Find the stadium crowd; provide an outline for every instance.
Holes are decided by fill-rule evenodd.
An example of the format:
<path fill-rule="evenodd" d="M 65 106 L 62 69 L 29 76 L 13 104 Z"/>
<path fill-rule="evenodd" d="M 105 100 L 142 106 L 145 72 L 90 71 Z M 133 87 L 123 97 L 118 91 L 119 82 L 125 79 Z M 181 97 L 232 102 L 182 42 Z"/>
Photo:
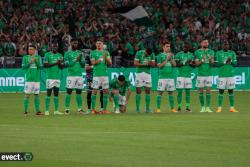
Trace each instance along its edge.
<path fill-rule="evenodd" d="M 159 53 L 161 48 L 160 45 L 161 40 L 166 38 L 171 41 L 172 51 L 176 53 L 182 50 L 184 45 L 185 41 L 189 42 L 195 51 L 199 47 L 199 43 L 204 36 L 209 40 L 211 49 L 218 50 L 221 46 L 221 41 L 227 39 L 234 50 L 241 56 L 250 55 L 250 4 L 248 0 L 229 0 L 225 1 L 207 0 L 85 0 L 79 1 L 67 0 L 48 0 L 44 1 L 34 0 L 10 0 L 10 1 L 0 1 L 0 65 L 3 60 L 3 56 L 8 57 L 18 57 L 27 53 L 27 45 L 30 43 L 36 45 L 41 56 L 49 50 L 49 45 L 53 40 L 57 40 L 59 44 L 60 52 L 63 53 L 70 49 L 70 40 L 75 37 L 79 38 L 80 49 L 90 49 L 94 47 L 96 38 L 100 37 L 104 37 L 107 48 L 113 58 L 118 55 L 123 59 L 118 66 L 122 64 L 126 66 L 132 65 L 132 62 L 126 61 L 134 57 L 136 51 L 148 46 L 154 50 L 154 52 Z M 131 21 L 120 15 L 116 9 L 130 6 L 135 6 L 142 5 L 147 12 L 152 23 L 151 25 L 139 25 Z"/>

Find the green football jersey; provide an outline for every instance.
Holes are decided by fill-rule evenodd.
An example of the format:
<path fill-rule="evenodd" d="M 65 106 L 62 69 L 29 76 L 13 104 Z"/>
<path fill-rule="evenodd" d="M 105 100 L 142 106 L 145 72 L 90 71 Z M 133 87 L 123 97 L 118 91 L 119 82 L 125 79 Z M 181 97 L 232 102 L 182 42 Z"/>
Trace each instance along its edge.
<path fill-rule="evenodd" d="M 38 55 L 30 56 L 32 55 L 24 55 L 22 59 L 22 67 L 25 71 L 25 81 L 28 82 L 40 82 L 40 77 L 42 65 L 42 61 L 40 56 Z M 31 59 L 33 59 L 33 58 L 37 60 L 37 62 L 34 62 L 30 63 Z"/>
<path fill-rule="evenodd" d="M 174 78 L 173 69 L 171 62 L 172 61 L 167 60 L 166 65 L 161 68 L 159 68 L 159 79 L 163 79 L 172 78 L 170 79 Z M 158 57 L 157 61 L 158 65 L 165 61 L 170 55 L 170 54 L 174 55 L 171 53 L 167 53 L 163 52 L 161 53 L 156 57 Z M 171 57 L 174 59 L 174 56 Z"/>
<path fill-rule="evenodd" d="M 74 51 L 72 50 L 68 51 L 67 51 L 64 56 L 64 62 L 66 67 L 68 67 L 68 76 L 82 76 L 82 65 L 84 65 L 85 61 L 85 57 L 84 53 L 80 52 L 82 51 L 76 50 Z M 84 54 L 83 55 L 81 59 L 81 62 L 79 62 L 78 63 L 77 58 L 80 54 Z"/>
<path fill-rule="evenodd" d="M 191 60 L 192 62 L 194 59 L 194 57 L 192 53 L 190 52 L 184 53 L 186 52 L 180 51 L 182 52 L 177 53 L 175 57 L 175 60 L 179 61 L 183 66 L 179 67 L 178 68 L 178 76 L 181 77 L 186 77 L 190 78 L 191 77 L 191 73 L 193 69 L 189 64 L 186 64 L 187 62 Z"/>
<path fill-rule="evenodd" d="M 139 50 L 141 51 L 137 51 L 135 58 L 135 60 L 139 61 L 139 63 L 144 64 L 146 64 L 150 61 L 155 61 L 155 55 L 153 52 L 151 55 L 145 56 L 145 50 Z M 137 73 L 145 72 L 146 73 L 150 74 L 150 68 L 152 67 L 147 66 L 149 67 L 137 67 Z"/>
<path fill-rule="evenodd" d="M 199 49 L 195 51 L 195 57 L 196 57 L 195 59 L 203 62 L 198 68 L 198 76 L 210 76 L 212 75 L 211 68 L 212 70 L 212 65 L 209 64 L 209 60 L 210 58 L 214 59 L 214 51 L 210 49 L 202 50 L 203 49 Z"/>
<path fill-rule="evenodd" d="M 231 50 L 226 51 L 222 50 L 216 52 L 216 64 L 219 66 L 221 66 L 219 70 L 219 77 L 232 77 L 234 76 L 233 71 L 233 65 L 236 65 L 237 64 L 237 60 L 235 52 Z M 226 60 L 229 58 L 231 58 L 231 62 L 230 64 L 226 64 Z"/>
<path fill-rule="evenodd" d="M 110 54 L 108 51 L 104 50 L 99 50 L 101 51 L 95 50 L 94 50 L 90 52 L 90 56 L 91 60 L 93 60 L 98 61 L 96 60 L 102 59 L 102 61 L 98 64 L 94 65 L 93 71 L 94 70 L 93 74 L 94 78 L 96 76 L 108 76 L 108 67 L 105 61 L 104 59 L 103 61 L 103 55 L 106 54 L 107 58 L 111 59 Z"/>
<path fill-rule="evenodd" d="M 134 49 L 131 43 L 129 42 L 127 42 L 125 46 L 126 50 L 127 48 L 127 53 L 131 55 L 134 55 Z"/>
<path fill-rule="evenodd" d="M 54 65 L 56 66 L 48 67 L 46 70 L 46 75 L 47 79 L 60 79 L 60 73 L 61 71 L 59 67 L 57 66 L 59 65 Z M 58 60 L 62 60 L 63 57 L 62 56 L 60 53 L 47 52 L 44 57 L 44 63 L 53 64 L 57 62 Z"/>
<path fill-rule="evenodd" d="M 110 84 L 110 88 L 112 89 L 116 89 L 119 90 L 119 94 L 123 96 L 125 96 L 127 91 L 130 87 L 130 82 L 127 80 L 124 81 L 126 82 L 122 85 L 121 86 L 118 82 L 118 79 L 113 79 Z"/>

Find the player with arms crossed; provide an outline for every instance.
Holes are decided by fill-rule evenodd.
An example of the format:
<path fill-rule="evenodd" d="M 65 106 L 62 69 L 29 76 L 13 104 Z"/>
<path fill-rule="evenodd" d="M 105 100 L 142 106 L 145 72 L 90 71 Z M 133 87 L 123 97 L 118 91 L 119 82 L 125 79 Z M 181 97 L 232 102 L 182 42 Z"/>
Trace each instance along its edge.
<path fill-rule="evenodd" d="M 139 113 L 140 111 L 140 104 L 141 92 L 142 92 L 141 88 L 144 87 L 145 89 L 145 93 L 146 113 L 150 113 L 151 112 L 150 107 L 150 93 L 152 85 L 152 82 L 150 69 L 155 66 L 155 56 L 151 49 L 147 48 L 146 50 L 141 50 L 137 51 L 134 61 L 134 66 L 138 67 L 137 68 L 135 85 L 136 87 L 136 112 Z"/>
<path fill-rule="evenodd" d="M 90 56 L 92 65 L 94 66 L 93 71 L 94 69 L 93 75 L 93 79 L 92 86 L 93 90 L 91 98 L 91 104 L 92 114 L 107 114 L 111 113 L 106 110 L 109 96 L 109 86 L 108 69 L 108 65 L 112 65 L 112 63 L 110 55 L 108 51 L 103 49 L 103 40 L 102 38 L 98 38 L 96 42 L 96 49 L 90 52 Z M 99 112 L 97 112 L 95 108 L 96 106 L 96 98 L 97 92 L 100 87 L 102 87 L 103 91 L 103 111 Z"/>
<path fill-rule="evenodd" d="M 178 91 L 177 100 L 178 104 L 178 108 L 177 111 L 180 112 L 181 112 L 182 100 L 182 91 L 185 90 L 186 95 L 185 100 L 186 98 L 186 112 L 191 112 L 190 105 L 190 89 L 192 89 L 192 84 L 191 73 L 195 65 L 193 53 L 190 52 L 191 47 L 189 43 L 185 41 L 184 46 L 184 51 L 178 52 L 175 57 L 178 69 L 178 74 L 176 87 Z"/>
<path fill-rule="evenodd" d="M 214 63 L 214 51 L 208 48 L 209 44 L 207 39 L 203 39 L 201 43 L 201 48 L 195 51 L 195 61 L 196 65 L 198 68 L 198 74 L 196 83 L 196 87 L 200 88 L 199 89 L 199 96 L 201 107 L 200 113 L 201 112 L 213 112 L 210 108 L 211 95 L 212 79 L 213 79 L 211 70 Z M 204 105 L 204 100 L 203 89 L 206 88 L 206 108 Z"/>
<path fill-rule="evenodd" d="M 82 97 L 81 95 L 83 86 L 82 67 L 84 67 L 85 60 L 85 56 L 81 51 L 77 49 L 78 47 L 78 40 L 74 38 L 72 39 L 71 40 L 71 44 L 72 50 L 67 51 L 64 56 L 64 66 L 68 68 L 68 75 L 66 81 L 66 86 L 67 92 L 66 90 L 65 105 L 65 113 L 67 116 L 70 112 L 70 103 L 72 91 L 75 89 L 76 91 L 76 98 L 78 109 L 78 113 L 81 114 L 83 113 L 82 106 Z"/>
<path fill-rule="evenodd" d="M 159 69 L 159 77 L 157 89 L 158 93 L 157 98 L 157 111 L 155 112 L 159 113 L 160 111 L 161 101 L 163 92 L 166 90 L 167 90 L 169 96 L 169 100 L 171 111 L 172 112 L 177 112 L 174 107 L 174 100 L 173 93 L 175 89 L 175 86 L 173 69 L 176 65 L 176 63 L 174 59 L 174 55 L 171 53 L 170 48 L 170 43 L 167 41 L 166 41 L 162 43 L 163 52 L 161 53 L 157 56 L 158 58 L 157 65 Z"/>
<path fill-rule="evenodd" d="M 37 54 L 36 53 L 36 47 L 33 45 L 29 45 L 28 48 L 28 55 L 24 55 L 22 59 L 22 69 L 26 70 L 25 71 L 25 79 L 24 94 L 25 92 L 24 98 L 24 102 L 23 100 L 24 106 L 24 115 L 26 116 L 28 113 L 29 98 L 30 94 L 34 94 L 34 101 L 36 113 L 36 115 L 43 115 L 39 108 L 40 108 L 39 96 L 40 90 L 40 79 L 42 64 L 41 57 Z"/>
<path fill-rule="evenodd" d="M 233 90 L 235 87 L 235 81 L 233 71 L 233 65 L 234 67 L 237 63 L 236 55 L 234 51 L 230 50 L 229 49 L 229 43 L 226 41 L 224 41 L 222 50 L 216 52 L 216 65 L 220 67 L 219 74 L 218 82 L 217 87 L 219 89 L 218 100 L 218 105 L 217 112 L 221 112 L 222 110 L 222 105 L 224 90 L 227 89 L 228 89 L 229 98 L 230 106 L 230 112 L 238 112 L 234 107 L 234 97 Z"/>
<path fill-rule="evenodd" d="M 55 107 L 54 115 L 60 115 L 64 114 L 58 111 L 59 101 L 58 97 L 59 93 L 60 83 L 61 83 L 60 78 L 61 70 L 63 67 L 63 57 L 58 51 L 58 43 L 54 42 L 53 44 L 52 42 L 52 51 L 46 53 L 44 57 L 44 67 L 47 68 L 46 74 L 47 80 L 46 78 L 46 83 L 47 95 L 45 99 L 45 115 L 49 115 L 50 114 L 49 110 L 50 102 L 50 98 L 53 90 L 54 96 L 54 109 Z"/>
<path fill-rule="evenodd" d="M 111 101 L 114 101 L 115 107 L 114 109 L 115 113 L 119 114 L 121 111 L 122 113 L 126 112 L 126 106 L 127 106 L 130 95 L 131 94 L 130 83 L 128 80 L 126 80 L 124 75 L 119 75 L 118 78 L 116 78 L 112 80 L 110 85 L 112 97 L 111 95 Z"/>

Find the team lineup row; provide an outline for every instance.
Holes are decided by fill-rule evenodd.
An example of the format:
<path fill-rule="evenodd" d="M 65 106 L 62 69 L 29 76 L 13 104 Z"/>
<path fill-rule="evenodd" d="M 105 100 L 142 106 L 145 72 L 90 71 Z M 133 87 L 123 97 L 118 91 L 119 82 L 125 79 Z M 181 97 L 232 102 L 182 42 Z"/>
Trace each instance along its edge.
<path fill-rule="evenodd" d="M 103 49 L 103 40 L 99 38 L 96 42 L 96 49 L 91 51 L 89 56 L 85 56 L 82 52 L 78 50 L 78 39 L 72 39 L 71 44 L 71 50 L 66 52 L 63 57 L 58 51 L 58 44 L 53 42 L 51 51 L 45 54 L 43 64 L 40 56 L 36 54 L 36 47 L 31 44 L 28 48 L 28 55 L 23 56 L 22 67 L 25 71 L 24 104 L 24 114 L 28 115 L 29 95 L 35 94 L 34 102 L 37 115 L 44 115 L 40 110 L 39 104 L 40 82 L 40 70 L 42 67 L 46 68 L 47 76 L 46 84 L 47 94 L 45 101 L 45 114 L 49 116 L 50 99 L 53 91 L 54 97 L 54 105 L 55 109 L 54 114 L 70 114 L 70 107 L 71 95 L 74 89 L 76 92 L 76 97 L 78 112 L 82 114 L 109 114 L 110 112 L 106 110 L 108 101 L 113 101 L 115 113 L 125 112 L 131 92 L 130 87 L 130 82 L 122 75 L 113 80 L 109 83 L 107 67 L 112 64 L 109 52 Z M 235 87 L 233 69 L 237 62 L 235 51 L 229 50 L 229 43 L 225 41 L 223 44 L 223 48 L 215 53 L 213 50 L 208 48 L 209 44 L 207 39 L 201 40 L 201 48 L 192 53 L 190 51 L 190 45 L 187 43 L 184 44 L 184 50 L 174 55 L 171 51 L 170 43 L 167 41 L 162 42 L 162 52 L 157 57 L 157 64 L 155 61 L 155 56 L 151 49 L 140 50 L 135 54 L 134 64 L 137 69 L 136 80 L 135 84 L 136 90 L 136 112 L 140 113 L 140 106 L 142 87 L 145 87 L 145 97 L 146 113 L 152 112 L 150 108 L 150 94 L 152 83 L 150 68 L 155 67 L 159 67 L 159 77 L 157 91 L 157 108 L 156 112 L 161 112 L 161 102 L 163 91 L 168 91 L 171 112 L 180 112 L 182 104 L 182 92 L 185 91 L 186 101 L 186 112 L 191 112 L 190 103 L 190 90 L 192 87 L 191 73 L 194 67 L 198 67 L 198 73 L 196 85 L 199 91 L 199 97 L 201 108 L 200 112 L 213 112 L 210 108 L 212 80 L 212 76 L 211 69 L 215 66 L 219 67 L 219 77 L 217 86 L 219 90 L 218 97 L 218 107 L 216 112 L 221 112 L 224 90 L 228 90 L 229 94 L 230 108 L 229 112 L 238 112 L 234 107 L 234 97 L 233 90 Z M 58 97 L 60 84 L 60 73 L 62 68 L 68 68 L 68 74 L 66 84 L 65 111 L 64 113 L 58 111 L 59 103 Z M 86 70 L 87 88 L 87 104 L 88 108 L 86 112 L 83 112 L 82 105 L 82 91 L 83 83 L 82 72 L 83 66 Z M 101 96 L 101 111 L 96 111 L 96 96 L 99 89 Z M 173 93 L 177 89 L 177 99 L 178 105 L 177 110 L 175 109 Z M 173 70 L 176 66 L 178 69 L 178 74 L 175 85 Z M 206 100 L 203 99 L 205 93 Z"/>

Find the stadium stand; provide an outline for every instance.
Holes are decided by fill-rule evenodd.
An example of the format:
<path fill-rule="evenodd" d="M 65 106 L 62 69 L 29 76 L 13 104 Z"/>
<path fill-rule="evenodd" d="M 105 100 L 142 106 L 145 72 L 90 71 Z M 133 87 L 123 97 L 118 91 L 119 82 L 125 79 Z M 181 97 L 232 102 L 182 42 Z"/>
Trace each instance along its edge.
<path fill-rule="evenodd" d="M 167 37 L 171 41 L 173 52 L 175 53 L 181 50 L 185 41 L 189 41 L 194 50 L 199 47 L 199 41 L 204 37 L 210 40 L 210 47 L 216 50 L 220 48 L 222 40 L 228 40 L 232 46 L 232 50 L 236 50 L 239 60 L 239 65 L 245 66 L 250 64 L 250 4 L 248 0 L 229 0 L 225 1 L 207 0 L 105 0 L 79 0 L 75 1 L 71 0 L 48 0 L 44 1 L 34 0 L 11 0 L 0 2 L 0 67 L 20 67 L 20 57 L 26 53 L 26 48 L 29 43 L 36 44 L 39 54 L 43 56 L 49 49 L 50 43 L 54 40 L 58 40 L 61 54 L 71 48 L 69 42 L 72 37 L 79 38 L 81 49 L 89 49 L 93 48 L 97 37 L 103 36 L 108 49 L 112 56 L 114 62 L 114 67 L 124 66 L 127 67 L 132 65 L 132 61 L 135 53 L 138 49 L 142 49 L 146 46 L 151 47 L 156 53 L 160 51 L 160 42 Z M 150 23 L 146 22 L 138 24 L 120 15 L 119 12 L 125 9 L 131 9 L 137 6 L 142 6 L 148 14 Z"/>

